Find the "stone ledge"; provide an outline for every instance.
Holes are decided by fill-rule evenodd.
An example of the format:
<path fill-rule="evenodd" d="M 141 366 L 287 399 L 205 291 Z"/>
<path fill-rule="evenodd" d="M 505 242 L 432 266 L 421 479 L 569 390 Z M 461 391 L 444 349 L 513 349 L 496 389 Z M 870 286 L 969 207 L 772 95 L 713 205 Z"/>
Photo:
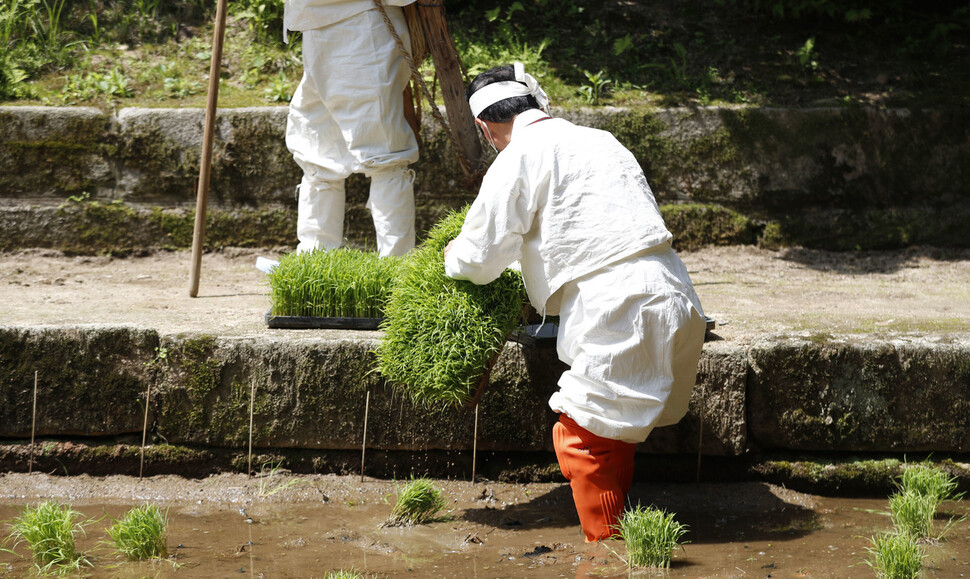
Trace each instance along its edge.
<path fill-rule="evenodd" d="M 954 127 L 970 127 L 966 109 L 927 110 L 847 108 L 769 109 L 750 107 L 706 107 L 693 109 L 606 109 L 558 111 L 565 118 L 613 132 L 637 156 L 660 203 L 716 206 L 736 213 L 754 223 L 766 247 L 799 245 L 831 249 L 902 247 L 918 243 L 966 247 L 969 241 L 962 227 L 970 213 L 970 137 Z M 131 208 L 182 209 L 194 205 L 201 145 L 202 109 L 123 109 L 115 115 L 88 108 L 0 107 L 0 203 L 6 206 L 59 205 L 71 197 Z M 213 212 L 294 211 L 293 189 L 301 177 L 284 144 L 285 106 L 219 110 L 209 200 Z M 471 201 L 475 193 L 465 190 L 452 147 L 440 129 L 426 120 L 422 158 L 416 165 L 417 230 L 422 233 L 442 215 Z M 368 181 L 357 175 L 348 181 L 347 236 L 353 241 L 373 238 L 366 208 Z M 6 240 L 3 248 L 50 247 Z M 5 215 L 4 230 L 16 225 L 16 215 Z"/>
<path fill-rule="evenodd" d="M 145 399 L 151 385 L 149 426 L 151 440 L 201 448 L 240 448 L 249 442 L 249 396 L 255 392 L 253 445 L 257 448 L 350 451 L 361 447 L 366 394 L 370 392 L 367 447 L 378 451 L 469 451 L 475 442 L 472 410 L 417 408 L 372 371 L 371 356 L 379 338 L 328 339 L 324 337 L 236 338 L 186 334 L 163 336 L 152 330 L 122 326 L 44 326 L 0 328 L 0 438 L 30 438 L 34 370 L 39 376 L 37 436 L 81 437 L 141 434 Z M 706 343 L 688 416 L 677 425 L 656 430 L 640 450 L 649 454 L 697 454 L 736 457 L 763 450 L 829 452 L 967 452 L 970 435 L 967 406 L 970 390 L 970 337 L 899 342 L 833 337 L 812 339 L 776 336 L 763 338 L 750 347 L 718 341 Z M 552 349 L 536 349 L 509 342 L 501 356 L 479 408 L 478 449 L 484 452 L 551 452 L 549 432 L 555 416 L 545 404 L 563 368 Z"/>

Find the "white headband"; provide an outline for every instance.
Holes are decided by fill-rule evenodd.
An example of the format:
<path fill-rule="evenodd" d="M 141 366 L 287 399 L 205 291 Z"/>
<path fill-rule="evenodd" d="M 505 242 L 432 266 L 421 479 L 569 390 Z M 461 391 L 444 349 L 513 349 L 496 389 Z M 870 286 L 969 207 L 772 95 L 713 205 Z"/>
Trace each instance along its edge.
<path fill-rule="evenodd" d="M 516 81 L 506 81 L 489 84 L 476 91 L 469 99 L 469 104 L 473 115 L 476 119 L 480 113 L 496 102 L 518 96 L 533 96 L 539 104 L 540 109 L 548 113 L 549 99 L 534 77 L 524 72 L 524 67 L 522 63 L 516 61 L 513 65 Z"/>

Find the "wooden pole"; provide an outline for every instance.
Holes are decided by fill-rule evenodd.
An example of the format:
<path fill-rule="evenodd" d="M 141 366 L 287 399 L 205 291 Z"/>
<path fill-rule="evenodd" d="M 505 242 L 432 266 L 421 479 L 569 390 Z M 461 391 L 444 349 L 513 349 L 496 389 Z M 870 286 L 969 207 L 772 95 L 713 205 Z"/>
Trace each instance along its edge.
<path fill-rule="evenodd" d="M 37 403 L 38 381 L 38 371 L 35 370 L 35 375 L 33 397 L 32 426 L 31 440 L 29 461 L 28 474 L 32 474 L 32 468 L 34 453 L 36 423 Z"/>
<path fill-rule="evenodd" d="M 253 430 L 254 400 L 255 384 L 254 380 L 251 384 L 251 393 L 249 409 L 249 433 L 248 456 L 247 476 L 252 477 L 252 452 Z"/>
<path fill-rule="evenodd" d="M 449 123 L 457 137 L 457 143 L 461 150 L 457 152 L 468 161 L 471 174 L 465 177 L 471 180 L 475 179 L 484 164 L 484 157 L 475 122 L 466 98 L 463 77 L 458 58 L 458 53 L 445 20 L 444 7 L 441 1 L 418 2 L 418 10 L 425 33 L 426 44 L 432 57 L 441 87 Z"/>
<path fill-rule="evenodd" d="M 473 449 L 473 453 L 472 472 L 471 481 L 474 486 L 475 480 L 476 469 L 477 447 L 477 434 L 478 426 L 479 406 L 480 405 L 476 404 L 475 409 L 474 428 Z"/>
<path fill-rule="evenodd" d="M 139 479 L 142 479 L 143 473 L 144 457 L 147 434 L 147 430 L 149 411 L 150 403 L 151 381 L 150 380 L 146 391 L 145 410 L 143 428 L 143 435 L 141 445 Z"/>
<path fill-rule="evenodd" d="M 210 175 L 212 151 L 217 106 L 227 7 L 228 0 L 218 0 L 215 26 L 214 30 L 207 104 L 203 136 L 193 237 L 192 258 L 189 293 L 190 297 L 196 297 L 198 293 L 201 267 L 201 261 L 205 232 L 205 224 Z"/>
<path fill-rule="evenodd" d="M 364 479 L 364 465 L 366 446 L 366 441 L 367 427 L 369 411 L 369 400 L 370 394 L 368 390 L 367 392 L 365 404 L 365 412 L 363 430 L 362 450 L 361 467 L 361 483 Z"/>

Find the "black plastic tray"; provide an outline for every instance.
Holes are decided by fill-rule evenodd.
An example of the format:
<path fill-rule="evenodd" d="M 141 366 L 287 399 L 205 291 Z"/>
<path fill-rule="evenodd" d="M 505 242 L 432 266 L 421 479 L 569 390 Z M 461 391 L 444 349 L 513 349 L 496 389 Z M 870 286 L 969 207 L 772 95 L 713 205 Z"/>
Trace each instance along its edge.
<path fill-rule="evenodd" d="M 268 312 L 265 316 L 267 326 L 272 329 L 337 329 L 360 330 L 378 330 L 384 318 L 356 318 L 334 317 L 294 316 L 276 316 Z"/>

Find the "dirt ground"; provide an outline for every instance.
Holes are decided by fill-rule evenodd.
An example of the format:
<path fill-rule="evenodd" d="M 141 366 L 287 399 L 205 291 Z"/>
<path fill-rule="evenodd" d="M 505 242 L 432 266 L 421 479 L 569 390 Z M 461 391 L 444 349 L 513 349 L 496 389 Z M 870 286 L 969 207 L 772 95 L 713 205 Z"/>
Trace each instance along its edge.
<path fill-rule="evenodd" d="M 385 527 L 401 483 L 334 475 L 293 475 L 280 471 L 265 471 L 263 476 L 219 475 L 203 479 L 175 477 L 62 477 L 25 473 L 0 475 L 0 520 L 8 523 L 26 506 L 53 498 L 83 513 L 80 521 L 91 521 L 77 544 L 94 565 L 87 570 L 91 577 L 321 577 L 332 571 L 355 569 L 370 577 L 645 577 L 658 575 L 648 570 L 628 571 L 624 544 L 616 541 L 587 546 L 582 539 L 567 483 L 506 484 L 493 481 L 434 481 L 449 504 L 438 521 L 413 527 Z M 661 507 L 689 528 L 683 548 L 676 551 L 668 577 L 774 578 L 858 578 L 875 576 L 865 562 L 871 537 L 891 528 L 885 498 L 856 499 L 813 496 L 762 483 L 634 485 L 630 502 Z M 105 528 L 128 508 L 150 501 L 168 509 L 168 560 L 151 563 L 123 563 L 105 543 Z M 961 520 L 940 539 L 927 542 L 923 577 L 962 577 L 970 574 L 970 523 Z M 23 577 L 32 565 L 23 544 L 12 552 L 0 552 L 0 577 Z M 946 502 L 933 530 L 941 533 L 949 518 L 967 515 L 967 502 Z"/>
<path fill-rule="evenodd" d="M 746 343 L 766 334 L 793 333 L 865 334 L 882 337 L 970 334 L 970 250 L 919 248 L 891 252 L 867 251 L 839 253 L 799 249 L 772 251 L 744 246 L 716 248 L 682 253 L 707 314 L 718 322 L 717 335 L 724 339 Z M 43 249 L 0 254 L 0 325 L 80 324 L 128 324 L 156 329 L 162 333 L 199 332 L 224 336 L 284 333 L 295 330 L 267 330 L 264 317 L 270 307 L 265 276 L 255 269 L 256 256 L 277 257 L 279 253 L 241 249 L 228 249 L 203 255 L 199 297 L 188 297 L 190 252 L 156 252 L 143 257 L 69 256 Z"/>

